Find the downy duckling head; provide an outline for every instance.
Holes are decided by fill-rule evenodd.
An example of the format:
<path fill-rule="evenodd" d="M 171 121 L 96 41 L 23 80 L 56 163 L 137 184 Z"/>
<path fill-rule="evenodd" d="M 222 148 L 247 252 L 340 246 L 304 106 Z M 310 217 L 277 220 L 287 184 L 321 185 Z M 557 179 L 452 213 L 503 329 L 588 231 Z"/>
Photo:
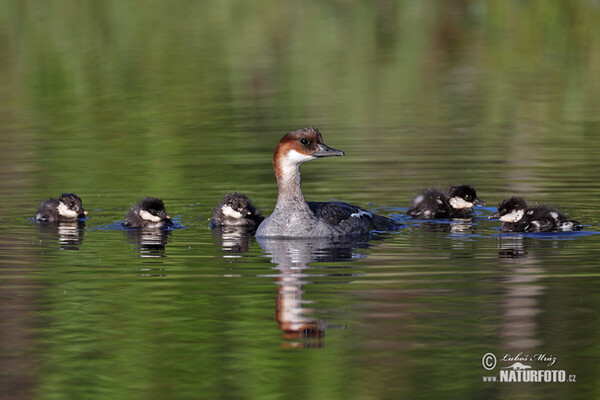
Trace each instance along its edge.
<path fill-rule="evenodd" d="M 260 223 L 264 219 L 245 194 L 239 193 L 227 193 L 221 202 L 214 211 L 211 223 L 216 226 L 229 225 L 255 225 Z"/>
<path fill-rule="evenodd" d="M 485 202 L 479 199 L 477 195 L 476 191 L 472 185 L 460 185 L 458 186 L 452 186 L 448 189 L 447 196 L 450 206 L 454 209 L 460 209 L 471 208 L 477 205 L 485 205 Z"/>
<path fill-rule="evenodd" d="M 76 219 L 81 219 L 85 217 L 88 213 L 82 206 L 82 201 L 80 197 L 72 193 L 63 193 L 59 199 L 59 203 L 57 207 L 58 212 L 60 216 L 64 218 Z"/>
<path fill-rule="evenodd" d="M 498 211 L 493 214 L 488 216 L 488 219 L 498 218 L 503 222 L 514 223 L 520 221 L 524 217 L 527 207 L 526 201 L 520 197 L 512 197 L 502 201 L 498 205 Z"/>
<path fill-rule="evenodd" d="M 155 223 L 162 221 L 171 219 L 170 215 L 167 214 L 163 201 L 160 199 L 155 198 L 147 197 L 140 202 L 138 206 L 138 212 L 140 217 L 145 220 L 150 222 Z"/>

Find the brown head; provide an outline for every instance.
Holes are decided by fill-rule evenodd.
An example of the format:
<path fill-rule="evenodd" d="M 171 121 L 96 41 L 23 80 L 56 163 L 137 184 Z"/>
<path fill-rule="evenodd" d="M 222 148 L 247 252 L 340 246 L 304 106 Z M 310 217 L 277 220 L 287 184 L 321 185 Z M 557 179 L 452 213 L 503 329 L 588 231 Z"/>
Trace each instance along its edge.
<path fill-rule="evenodd" d="M 288 174 L 293 174 L 297 171 L 300 164 L 304 162 L 313 160 L 317 158 L 333 156 L 343 156 L 345 152 L 331 148 L 323 143 L 322 135 L 316 128 L 310 127 L 287 133 L 280 141 L 274 153 L 273 162 L 275 173 L 278 179 Z"/>

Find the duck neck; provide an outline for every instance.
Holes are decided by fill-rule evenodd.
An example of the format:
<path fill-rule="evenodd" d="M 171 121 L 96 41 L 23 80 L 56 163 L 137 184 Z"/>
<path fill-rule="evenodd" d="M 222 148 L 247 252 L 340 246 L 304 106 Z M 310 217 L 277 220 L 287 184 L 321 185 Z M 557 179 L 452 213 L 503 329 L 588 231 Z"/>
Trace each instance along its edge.
<path fill-rule="evenodd" d="M 290 165 L 283 167 L 276 164 L 275 166 L 275 170 L 278 186 L 278 197 L 275 211 L 288 213 L 299 212 L 310 212 L 308 205 L 302 191 L 301 184 L 300 169 L 299 171 L 300 164 Z"/>

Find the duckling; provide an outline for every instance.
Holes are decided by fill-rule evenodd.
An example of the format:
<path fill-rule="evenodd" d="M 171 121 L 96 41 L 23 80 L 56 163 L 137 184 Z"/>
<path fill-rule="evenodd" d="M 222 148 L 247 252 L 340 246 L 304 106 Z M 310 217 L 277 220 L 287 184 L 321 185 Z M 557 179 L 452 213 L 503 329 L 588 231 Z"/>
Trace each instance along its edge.
<path fill-rule="evenodd" d="M 264 219 L 256 208 L 252 204 L 246 195 L 239 193 L 227 193 L 215 209 L 212 217 L 211 224 L 213 227 L 220 226 L 242 226 L 250 228 L 256 228 Z"/>
<path fill-rule="evenodd" d="M 487 218 L 498 218 L 503 222 L 501 230 L 505 232 L 538 232 L 561 231 L 573 231 L 582 229 L 582 225 L 578 221 L 570 220 L 551 206 L 538 204 L 528 208 L 525 200 L 520 197 L 512 197 L 502 201 L 498 204 L 498 211 Z"/>
<path fill-rule="evenodd" d="M 465 219 L 472 218 L 473 214 L 472 206 L 485 204 L 482 200 L 478 199 L 474 187 L 470 185 L 460 185 L 458 186 L 451 186 L 446 193 L 436 189 L 429 189 L 414 198 L 411 206 L 407 213 L 410 216 L 417 218 L 431 218 L 435 219 L 442 218 L 461 218 Z"/>
<path fill-rule="evenodd" d="M 36 215 L 35 220 L 49 222 L 72 221 L 84 219 L 88 212 L 83 208 L 81 198 L 72 193 L 63 193 L 60 198 L 48 200 L 40 203 Z"/>
<path fill-rule="evenodd" d="M 167 213 L 163 201 L 156 198 L 147 197 L 143 199 L 138 203 L 133 205 L 126 215 L 122 226 L 128 228 L 139 228 L 162 229 L 170 227 L 174 224 L 170 219 L 171 218 Z"/>

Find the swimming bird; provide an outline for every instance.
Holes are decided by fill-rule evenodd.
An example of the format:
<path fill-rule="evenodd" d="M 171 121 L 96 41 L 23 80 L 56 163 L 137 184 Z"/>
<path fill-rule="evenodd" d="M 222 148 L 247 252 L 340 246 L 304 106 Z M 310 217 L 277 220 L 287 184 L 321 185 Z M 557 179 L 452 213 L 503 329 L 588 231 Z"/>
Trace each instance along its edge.
<path fill-rule="evenodd" d="M 469 185 L 460 185 L 456 186 L 451 186 L 446 193 L 436 189 L 429 189 L 420 194 L 413 199 L 412 204 L 407 214 L 415 218 L 430 218 L 434 219 L 445 218 L 455 218 L 468 219 L 473 217 L 473 207 L 476 205 L 484 205 L 485 203 L 477 197 L 477 193 L 473 186 Z"/>
<path fill-rule="evenodd" d="M 50 199 L 40 203 L 35 218 L 39 221 L 51 222 L 70 221 L 84 219 L 88 212 L 83 208 L 81 198 L 73 193 L 64 193 L 58 198 L 54 199 Z"/>
<path fill-rule="evenodd" d="M 252 204 L 246 195 L 239 193 L 227 193 L 215 209 L 212 217 L 211 224 L 213 227 L 220 226 L 236 226 L 252 228 L 256 228 L 264 219 L 256 208 Z"/>
<path fill-rule="evenodd" d="M 487 218 L 499 218 L 503 223 L 500 229 L 505 232 L 538 232 L 561 231 L 574 231 L 582 229 L 583 226 L 577 221 L 571 220 L 551 206 L 542 204 L 537 204 L 529 208 L 522 197 L 512 197 L 502 201 L 498 204 L 498 211 Z"/>
<path fill-rule="evenodd" d="M 128 228 L 140 228 L 161 229 L 171 227 L 173 224 L 165 209 L 163 201 L 156 198 L 148 197 L 133 205 L 126 215 L 122 226 Z"/>
<path fill-rule="evenodd" d="M 310 127 L 290 132 L 283 136 L 275 150 L 273 158 L 273 166 L 278 185 L 278 196 L 276 205 L 271 215 L 262 222 L 256 233 L 257 237 L 307 238 L 322 237 L 336 237 L 357 234 L 364 234 L 374 230 L 384 231 L 397 228 L 398 224 L 391 219 L 378 215 L 358 206 L 343 202 L 336 201 L 324 202 L 307 202 L 301 188 L 300 167 L 302 163 L 324 157 L 343 156 L 344 152 L 330 147 L 324 144 L 321 133 L 315 128 Z"/>

